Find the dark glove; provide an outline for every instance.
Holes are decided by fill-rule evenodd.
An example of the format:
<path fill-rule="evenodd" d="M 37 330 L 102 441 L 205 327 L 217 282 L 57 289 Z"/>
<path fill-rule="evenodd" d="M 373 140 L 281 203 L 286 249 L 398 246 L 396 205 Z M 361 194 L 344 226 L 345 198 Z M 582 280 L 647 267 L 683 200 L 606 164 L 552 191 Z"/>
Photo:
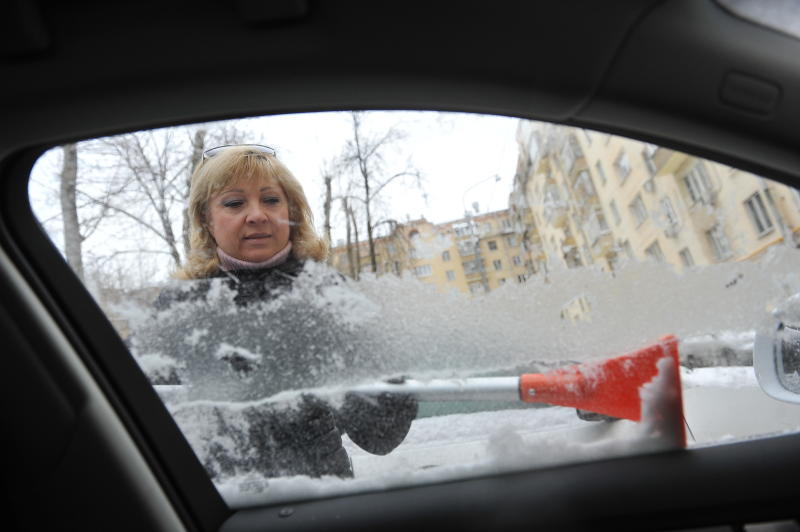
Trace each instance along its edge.
<path fill-rule="evenodd" d="M 275 447 L 273 455 L 277 468 L 283 474 L 305 474 L 310 476 L 335 475 L 343 477 L 352 477 L 352 469 L 348 455 L 342 445 L 340 430 L 337 426 L 333 408 L 325 402 L 315 396 L 304 394 L 298 406 L 274 412 L 270 420 L 269 427 Z"/>
<path fill-rule="evenodd" d="M 369 397 L 347 392 L 343 406 L 338 411 L 338 418 L 340 426 L 345 430 L 352 441 L 365 450 L 373 454 L 384 455 L 390 452 L 401 443 L 407 434 L 411 424 L 417 415 L 418 407 L 417 401 L 411 395 L 392 393 L 383 393 L 376 397 Z"/>

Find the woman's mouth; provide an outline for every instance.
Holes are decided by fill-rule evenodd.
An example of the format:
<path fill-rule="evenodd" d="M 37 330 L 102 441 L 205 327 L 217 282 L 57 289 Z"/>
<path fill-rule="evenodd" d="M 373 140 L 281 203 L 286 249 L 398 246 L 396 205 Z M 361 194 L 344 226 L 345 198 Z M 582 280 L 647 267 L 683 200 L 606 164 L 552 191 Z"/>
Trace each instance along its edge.
<path fill-rule="evenodd" d="M 245 236 L 244 239 L 247 240 L 262 239 L 269 238 L 273 235 L 262 233 L 257 233 L 259 234 L 254 234 Z"/>

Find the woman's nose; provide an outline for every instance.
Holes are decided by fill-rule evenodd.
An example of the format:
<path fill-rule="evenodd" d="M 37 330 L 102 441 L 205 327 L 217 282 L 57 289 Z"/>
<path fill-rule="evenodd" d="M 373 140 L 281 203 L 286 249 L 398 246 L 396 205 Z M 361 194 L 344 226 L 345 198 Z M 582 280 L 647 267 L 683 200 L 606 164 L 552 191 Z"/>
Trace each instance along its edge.
<path fill-rule="evenodd" d="M 246 218 L 247 223 L 263 223 L 269 220 L 269 218 L 265 210 L 260 204 L 256 203 L 248 207 Z"/>

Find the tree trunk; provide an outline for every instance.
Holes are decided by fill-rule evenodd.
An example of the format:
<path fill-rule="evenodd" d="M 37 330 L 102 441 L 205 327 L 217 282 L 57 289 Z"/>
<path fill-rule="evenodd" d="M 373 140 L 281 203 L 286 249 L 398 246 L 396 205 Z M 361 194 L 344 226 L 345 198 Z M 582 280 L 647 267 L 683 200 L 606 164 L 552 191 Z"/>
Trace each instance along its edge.
<path fill-rule="evenodd" d="M 325 186 L 324 217 L 324 227 L 325 237 L 329 245 L 331 245 L 331 219 L 332 185 L 332 178 L 329 174 L 324 177 Z M 328 256 L 328 263 L 330 264 L 332 259 L 331 255 Z"/>
<path fill-rule="evenodd" d="M 352 230 L 350 214 L 348 204 L 346 199 L 342 200 L 346 224 L 346 251 L 349 271 L 351 278 L 356 279 L 355 263 L 352 254 Z"/>
<path fill-rule="evenodd" d="M 365 172 L 364 176 L 365 194 L 365 209 L 367 233 L 371 265 L 371 269 L 373 273 L 377 273 L 377 264 L 373 233 L 373 227 L 370 207 L 369 194 L 370 189 L 369 184 L 368 172 Z"/>
<path fill-rule="evenodd" d="M 358 231 L 358 227 L 356 219 L 354 210 L 350 207 L 349 211 L 351 219 L 355 241 L 354 251 L 355 257 L 355 279 L 358 280 L 360 276 L 361 271 L 360 250 L 360 243 Z"/>
<path fill-rule="evenodd" d="M 361 116 L 357 111 L 352 113 L 354 137 L 358 167 L 362 177 L 364 186 L 364 200 L 368 243 L 372 272 L 377 274 L 377 263 L 373 235 L 373 231 L 370 206 L 371 200 L 370 193 L 370 173 L 367 159 L 369 155 L 365 154 L 362 149 L 362 145 L 360 132 Z M 359 271 L 360 269 L 360 260 L 359 262 Z"/>
<path fill-rule="evenodd" d="M 64 245 L 66 260 L 78 277 L 83 281 L 84 277 L 81 248 L 83 239 L 81 235 L 76 200 L 76 193 L 78 166 L 77 147 L 75 143 L 63 145 L 63 161 L 60 186 L 60 200 L 62 213 L 64 237 Z"/>
<path fill-rule="evenodd" d="M 202 129 L 196 130 L 192 140 L 192 144 L 191 165 L 186 177 L 184 190 L 185 190 L 186 205 L 184 207 L 182 213 L 182 237 L 184 252 L 184 256 L 188 257 L 190 249 L 190 232 L 191 222 L 188 207 L 188 203 L 191 187 L 191 177 L 195 168 L 198 166 L 201 161 L 205 142 L 206 130 Z"/>

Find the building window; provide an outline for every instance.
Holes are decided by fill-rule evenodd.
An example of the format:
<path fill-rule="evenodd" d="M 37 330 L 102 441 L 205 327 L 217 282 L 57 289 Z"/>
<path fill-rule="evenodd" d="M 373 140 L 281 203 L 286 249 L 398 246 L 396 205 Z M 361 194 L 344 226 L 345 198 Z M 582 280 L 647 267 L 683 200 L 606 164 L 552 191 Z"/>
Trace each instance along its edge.
<path fill-rule="evenodd" d="M 665 261 L 663 253 L 659 244 L 657 240 L 645 249 L 645 253 L 647 256 L 659 262 L 663 262 Z"/>
<path fill-rule="evenodd" d="M 605 185 L 607 181 L 607 178 L 600 161 L 598 161 L 595 166 L 597 173 L 598 176 L 602 184 Z"/>
<path fill-rule="evenodd" d="M 494 269 L 497 270 L 501 270 L 502 268 L 502 261 L 500 260 L 494 260 L 493 263 Z"/>
<path fill-rule="evenodd" d="M 636 259 L 631 245 L 629 241 L 627 240 L 624 241 L 620 243 L 620 247 L 623 251 L 627 257 L 628 259 L 632 260 Z"/>
<path fill-rule="evenodd" d="M 488 249 L 493 251 L 498 249 L 496 241 L 492 240 L 490 241 L 488 241 Z"/>
<path fill-rule="evenodd" d="M 460 223 L 453 226 L 453 230 L 458 237 L 470 235 L 472 233 L 471 229 L 470 224 L 466 223 Z"/>
<path fill-rule="evenodd" d="M 609 208 L 613 217 L 615 225 L 619 225 L 621 222 L 621 217 L 615 202 L 615 200 L 612 200 L 609 205 Z"/>
<path fill-rule="evenodd" d="M 446 276 L 448 281 L 454 281 L 455 279 L 455 273 L 453 270 L 450 270 L 446 271 Z"/>
<path fill-rule="evenodd" d="M 517 245 L 517 241 L 516 236 L 512 235 L 506 237 L 506 242 L 508 246 L 512 247 L 516 247 Z"/>
<path fill-rule="evenodd" d="M 471 261 L 463 262 L 462 264 L 465 274 L 470 275 L 470 274 L 479 273 L 483 270 L 483 261 L 476 259 Z"/>
<path fill-rule="evenodd" d="M 583 169 L 579 174 L 575 182 L 574 188 L 582 188 L 585 195 L 589 197 L 593 197 L 596 196 L 596 190 L 592 182 L 589 172 Z"/>
<path fill-rule="evenodd" d="M 499 285 L 504 285 L 506 282 L 506 278 L 501 278 L 497 280 Z"/>
<path fill-rule="evenodd" d="M 727 237 L 725 234 L 723 229 L 718 225 L 705 232 L 710 245 L 714 251 L 717 260 L 724 260 L 730 257 L 732 253 Z"/>
<path fill-rule="evenodd" d="M 641 194 L 637 194 L 633 201 L 629 206 L 629 209 L 634 218 L 638 227 L 640 225 L 648 218 L 647 210 L 642 199 Z"/>
<path fill-rule="evenodd" d="M 394 261 L 394 273 L 398 275 L 399 275 L 401 270 L 401 266 L 399 261 Z"/>
<path fill-rule="evenodd" d="M 418 266 L 414 268 L 414 272 L 415 276 L 421 277 L 422 276 L 428 276 L 432 274 L 432 269 L 430 265 L 421 265 L 423 266 Z"/>
<path fill-rule="evenodd" d="M 387 245 L 387 250 L 388 254 L 392 255 L 396 253 L 396 248 L 395 244 L 391 243 L 390 243 L 388 244 Z"/>
<path fill-rule="evenodd" d="M 711 191 L 712 189 L 709 177 L 701 163 L 697 163 L 683 178 L 683 181 L 692 204 L 698 203 L 711 203 Z"/>
<path fill-rule="evenodd" d="M 621 182 L 624 182 L 630 173 L 631 169 L 630 162 L 626 152 L 625 151 L 621 151 L 614 164 L 616 172 Z"/>
<path fill-rule="evenodd" d="M 770 232 L 773 228 L 773 223 L 767 211 L 762 197 L 760 193 L 758 191 L 744 202 L 753 223 L 759 236 L 762 236 Z"/>
<path fill-rule="evenodd" d="M 483 291 L 483 286 L 481 282 L 471 282 L 473 283 L 469 283 L 469 288 L 471 293 L 477 293 Z"/>
<path fill-rule="evenodd" d="M 502 228 L 504 231 L 508 231 L 512 229 L 512 225 L 511 220 L 507 219 L 503 219 L 502 222 Z"/>
<path fill-rule="evenodd" d="M 522 260 L 520 256 L 518 255 L 516 256 L 514 256 L 512 260 L 513 260 L 513 264 L 516 266 L 520 266 L 522 264 Z"/>
<path fill-rule="evenodd" d="M 517 282 L 520 283 L 524 283 L 526 280 L 526 276 L 523 274 L 521 274 L 517 276 Z"/>
<path fill-rule="evenodd" d="M 657 169 L 653 157 L 657 149 L 657 146 L 650 144 L 646 144 L 642 152 L 642 156 L 647 167 L 651 177 L 655 177 Z"/>
<path fill-rule="evenodd" d="M 450 252 L 451 251 L 447 250 L 443 252 L 442 253 L 442 260 L 446 262 L 451 260 Z"/>
<path fill-rule="evenodd" d="M 688 248 L 684 248 L 679 251 L 679 253 L 682 263 L 684 267 L 690 267 L 695 265 L 694 260 L 692 254 Z"/>
<path fill-rule="evenodd" d="M 561 151 L 561 158 L 565 173 L 569 174 L 571 172 L 577 158 L 584 156 L 577 141 L 571 134 L 564 144 Z"/>
<path fill-rule="evenodd" d="M 676 236 L 679 224 L 679 220 L 670 199 L 667 197 L 663 197 L 660 201 L 661 211 L 666 225 L 665 229 L 667 236 Z"/>

